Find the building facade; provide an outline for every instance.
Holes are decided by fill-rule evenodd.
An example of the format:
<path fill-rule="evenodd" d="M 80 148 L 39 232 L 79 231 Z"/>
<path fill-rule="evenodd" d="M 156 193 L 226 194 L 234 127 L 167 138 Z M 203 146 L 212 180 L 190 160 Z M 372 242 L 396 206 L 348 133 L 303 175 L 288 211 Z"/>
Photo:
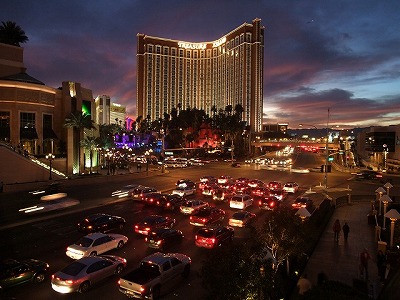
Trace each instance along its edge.
<path fill-rule="evenodd" d="M 229 105 L 233 108 L 239 104 L 244 108 L 243 119 L 250 126 L 252 131 L 258 132 L 262 130 L 263 96 L 264 33 L 265 32 L 260 19 L 254 19 L 251 24 L 245 23 L 215 41 L 194 43 L 150 36 L 143 34 L 137 34 L 137 115 L 145 118 L 149 115 L 151 120 L 163 118 L 165 113 L 170 114 L 173 108 L 180 109 L 195 108 L 204 110 L 210 116 Z"/>

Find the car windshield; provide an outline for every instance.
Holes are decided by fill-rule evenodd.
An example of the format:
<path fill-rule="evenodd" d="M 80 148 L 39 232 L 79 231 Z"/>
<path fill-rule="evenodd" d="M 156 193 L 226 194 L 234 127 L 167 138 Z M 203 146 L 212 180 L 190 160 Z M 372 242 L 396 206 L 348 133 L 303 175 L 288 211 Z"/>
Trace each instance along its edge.
<path fill-rule="evenodd" d="M 209 216 L 211 212 L 209 209 L 203 209 L 199 211 L 198 212 L 196 215 L 196 216 L 203 217 Z"/>
<path fill-rule="evenodd" d="M 153 263 L 149 262 L 141 262 L 140 267 L 140 269 L 148 271 L 148 272 L 156 274 L 160 274 L 159 267 Z"/>
<path fill-rule="evenodd" d="M 87 237 L 83 237 L 77 241 L 75 244 L 82 247 L 90 247 L 90 246 L 93 242 L 93 240 Z"/>
<path fill-rule="evenodd" d="M 71 276 L 75 276 L 79 274 L 86 266 L 86 265 L 77 261 L 69 265 L 63 269 L 62 268 L 61 272 Z"/>
<path fill-rule="evenodd" d="M 247 213 L 241 212 L 237 212 L 239 213 L 234 213 L 233 215 L 233 219 L 242 220 L 245 218 L 246 214 Z"/>

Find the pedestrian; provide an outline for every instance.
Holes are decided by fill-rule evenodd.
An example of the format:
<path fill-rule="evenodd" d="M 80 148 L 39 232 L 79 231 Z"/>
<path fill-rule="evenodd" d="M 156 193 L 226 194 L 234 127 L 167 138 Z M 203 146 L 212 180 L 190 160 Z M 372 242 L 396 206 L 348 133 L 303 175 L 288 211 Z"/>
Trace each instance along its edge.
<path fill-rule="evenodd" d="M 385 279 L 387 263 L 387 258 L 385 254 L 382 250 L 379 250 L 377 256 L 377 260 L 378 274 L 379 276 L 381 281 L 384 281 Z"/>
<path fill-rule="evenodd" d="M 335 241 L 338 242 L 339 240 L 339 236 L 341 229 L 341 227 L 339 219 L 336 219 L 336 220 L 333 225 L 334 237 Z"/>
<path fill-rule="evenodd" d="M 347 222 L 345 222 L 345 224 L 343 226 L 342 231 L 343 229 L 344 239 L 346 243 L 348 239 L 348 237 L 350 230 L 349 226 Z"/>
<path fill-rule="evenodd" d="M 307 276 L 306 272 L 298 281 L 297 285 L 298 289 L 298 294 L 302 296 L 308 291 L 312 288 L 312 285 L 310 281 L 307 277 Z"/>
<path fill-rule="evenodd" d="M 360 275 L 364 277 L 365 280 L 368 280 L 368 264 L 370 257 L 369 253 L 367 248 L 363 248 L 365 249 L 360 253 Z"/>

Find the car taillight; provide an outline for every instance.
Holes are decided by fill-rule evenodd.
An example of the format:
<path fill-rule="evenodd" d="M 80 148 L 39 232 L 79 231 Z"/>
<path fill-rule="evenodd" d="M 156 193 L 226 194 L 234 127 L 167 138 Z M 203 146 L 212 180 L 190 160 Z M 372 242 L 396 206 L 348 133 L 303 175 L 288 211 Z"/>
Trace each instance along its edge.
<path fill-rule="evenodd" d="M 212 241 L 210 242 L 214 244 L 216 240 L 214 239 L 216 238 L 209 239 Z"/>
<path fill-rule="evenodd" d="M 119 286 L 121 284 L 121 280 L 119 278 L 118 283 Z"/>
<path fill-rule="evenodd" d="M 193 220 L 193 216 L 190 216 L 190 220 Z"/>
<path fill-rule="evenodd" d="M 259 201 L 259 206 L 261 206 L 262 205 L 262 201 Z"/>
<path fill-rule="evenodd" d="M 157 245 L 160 245 L 162 242 L 162 240 L 158 240 L 160 241 L 157 241 Z"/>
<path fill-rule="evenodd" d="M 71 284 L 75 281 L 72 280 L 65 280 L 66 283 Z"/>
<path fill-rule="evenodd" d="M 138 229 L 140 227 L 137 225 L 135 225 L 135 229 Z"/>
<path fill-rule="evenodd" d="M 197 234 L 196 236 L 195 234 L 195 240 L 199 239 L 198 238 Z"/>
<path fill-rule="evenodd" d="M 147 227 L 146 229 L 145 227 L 145 231 L 150 231 L 151 228 Z"/>
<path fill-rule="evenodd" d="M 142 295 L 145 291 L 145 289 L 142 285 L 140 288 L 140 292 Z"/>
<path fill-rule="evenodd" d="M 89 226 L 86 228 L 91 229 L 93 228 L 93 226 Z"/>
<path fill-rule="evenodd" d="M 53 280 L 55 277 L 55 275 L 53 273 L 51 277 Z"/>
<path fill-rule="evenodd" d="M 270 202 L 270 207 L 272 207 L 276 204 L 273 202 L 274 201 Z"/>
<path fill-rule="evenodd" d="M 146 243 L 148 240 L 148 238 L 146 236 L 145 239 Z"/>
<path fill-rule="evenodd" d="M 169 203 L 167 203 L 166 206 L 168 207 L 172 204 Z"/>
<path fill-rule="evenodd" d="M 204 224 L 206 222 L 206 218 L 204 218 L 201 220 Z"/>

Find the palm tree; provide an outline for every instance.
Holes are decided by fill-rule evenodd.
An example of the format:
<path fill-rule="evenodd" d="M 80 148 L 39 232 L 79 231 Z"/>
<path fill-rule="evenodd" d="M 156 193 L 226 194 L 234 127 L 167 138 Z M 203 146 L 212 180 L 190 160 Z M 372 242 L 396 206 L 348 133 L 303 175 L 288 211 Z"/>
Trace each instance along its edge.
<path fill-rule="evenodd" d="M 0 43 L 3 43 L 20 47 L 20 43 L 24 43 L 28 41 L 29 40 L 27 36 L 25 34 L 24 30 L 14 22 L 10 21 L 6 21 L 8 22 L 1 22 L 2 24 L 0 27 Z"/>
<path fill-rule="evenodd" d="M 90 161 L 90 167 L 89 171 L 90 175 L 92 173 L 93 159 L 93 155 L 94 151 L 98 148 L 99 144 L 99 138 L 92 136 L 87 136 L 82 140 L 80 141 L 80 145 L 85 149 L 89 151 Z"/>
<path fill-rule="evenodd" d="M 73 145 L 78 149 L 75 149 L 74 153 L 77 152 L 77 165 L 78 173 L 81 173 L 81 166 L 80 162 L 81 154 L 81 146 L 80 142 L 83 134 L 84 129 L 95 129 L 94 122 L 89 115 L 86 114 L 81 111 L 77 111 L 70 113 L 70 116 L 65 119 L 64 127 L 73 129 Z"/>

